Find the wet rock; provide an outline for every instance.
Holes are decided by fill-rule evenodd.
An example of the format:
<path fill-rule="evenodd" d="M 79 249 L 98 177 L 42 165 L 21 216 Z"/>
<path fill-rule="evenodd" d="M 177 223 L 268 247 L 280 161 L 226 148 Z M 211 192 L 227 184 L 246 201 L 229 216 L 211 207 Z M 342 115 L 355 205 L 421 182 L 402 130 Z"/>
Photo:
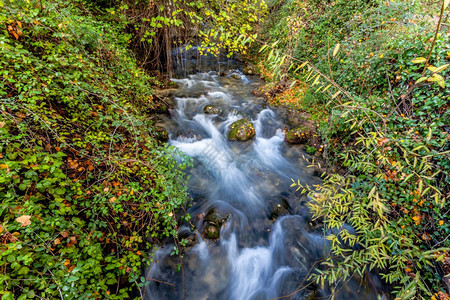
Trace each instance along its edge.
<path fill-rule="evenodd" d="M 233 107 L 233 108 L 230 109 L 229 113 L 233 115 L 241 116 L 246 119 L 250 119 L 250 115 L 244 112 L 239 110 L 239 109 Z"/>
<path fill-rule="evenodd" d="M 203 234 L 205 238 L 210 239 L 219 239 L 220 235 L 220 229 L 218 226 L 210 224 L 207 224 L 205 228 Z"/>
<path fill-rule="evenodd" d="M 211 208 L 208 212 L 204 218 L 204 221 L 206 224 L 203 231 L 203 236 L 208 239 L 219 239 L 220 235 L 220 229 L 224 223 L 228 220 L 229 214 L 226 213 L 221 211 L 216 208 Z"/>
<path fill-rule="evenodd" d="M 211 224 L 216 224 L 222 226 L 222 224 L 226 222 L 229 216 L 229 213 L 223 212 L 216 208 L 213 208 L 209 210 L 205 217 L 205 221 Z"/>
<path fill-rule="evenodd" d="M 268 203 L 269 209 L 270 207 L 269 217 L 271 220 L 275 220 L 279 217 L 284 215 L 288 215 L 292 213 L 292 209 L 289 204 L 287 200 L 283 197 L 279 196 L 277 196 L 269 198 Z"/>
<path fill-rule="evenodd" d="M 241 79 L 241 76 L 239 74 L 235 73 L 231 74 L 231 77 L 235 79 Z"/>
<path fill-rule="evenodd" d="M 292 144 L 307 143 L 310 136 L 310 132 L 308 128 L 305 126 L 302 126 L 302 125 L 287 131 L 285 138 L 286 142 Z"/>
<path fill-rule="evenodd" d="M 253 75 L 257 74 L 257 68 L 253 65 L 249 63 L 248 63 L 244 66 L 243 70 L 243 74 L 246 75 Z"/>
<path fill-rule="evenodd" d="M 205 112 L 203 113 L 210 114 L 218 114 L 222 113 L 222 109 L 221 108 L 214 105 L 206 105 L 203 110 Z"/>
<path fill-rule="evenodd" d="M 235 122 L 231 125 L 230 130 L 228 134 L 228 138 L 229 140 L 233 140 L 246 141 L 253 138 L 255 135 L 255 130 L 253 125 L 249 120 L 245 119 L 242 119 Z"/>

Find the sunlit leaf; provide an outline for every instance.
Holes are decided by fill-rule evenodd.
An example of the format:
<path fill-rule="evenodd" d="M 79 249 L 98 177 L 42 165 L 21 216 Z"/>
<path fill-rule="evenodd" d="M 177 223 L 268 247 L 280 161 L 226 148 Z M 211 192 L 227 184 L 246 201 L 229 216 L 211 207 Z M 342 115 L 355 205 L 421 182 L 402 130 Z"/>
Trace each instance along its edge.
<path fill-rule="evenodd" d="M 427 61 L 427 59 L 423 57 L 418 57 L 410 61 L 413 62 L 411 63 L 418 64 L 423 63 Z"/>

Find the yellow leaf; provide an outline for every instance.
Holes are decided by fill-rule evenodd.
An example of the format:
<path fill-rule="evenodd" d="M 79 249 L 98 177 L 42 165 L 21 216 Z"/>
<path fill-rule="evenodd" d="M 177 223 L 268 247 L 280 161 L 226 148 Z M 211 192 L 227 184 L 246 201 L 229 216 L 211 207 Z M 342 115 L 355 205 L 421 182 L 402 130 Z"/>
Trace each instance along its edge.
<path fill-rule="evenodd" d="M 332 99 L 334 99 L 342 92 L 340 91 L 336 92 L 332 97 Z"/>
<path fill-rule="evenodd" d="M 446 69 L 449 65 L 450 67 L 450 64 L 446 64 L 441 66 L 436 68 L 434 72 L 436 72 L 436 73 Z"/>
<path fill-rule="evenodd" d="M 312 86 L 316 85 L 320 77 L 320 75 L 317 75 L 317 76 L 312 84 Z"/>
<path fill-rule="evenodd" d="M 172 217 L 173 215 L 172 211 L 171 213 L 170 211 L 168 214 L 169 217 Z"/>
<path fill-rule="evenodd" d="M 423 77 L 419 78 L 416 82 L 416 84 L 420 83 L 427 80 L 429 78 L 425 77 Z"/>
<path fill-rule="evenodd" d="M 30 218 L 32 217 L 29 215 L 23 215 L 23 216 L 16 218 L 16 221 L 20 223 L 21 223 L 21 227 L 30 225 L 31 223 Z"/>
<path fill-rule="evenodd" d="M 427 59 L 423 57 L 418 57 L 410 61 L 413 62 L 411 63 L 418 64 L 423 63 L 427 61 Z"/>
<path fill-rule="evenodd" d="M 335 47 L 332 55 L 333 57 L 336 56 L 336 55 L 338 52 L 340 48 L 340 44 L 338 43 Z"/>

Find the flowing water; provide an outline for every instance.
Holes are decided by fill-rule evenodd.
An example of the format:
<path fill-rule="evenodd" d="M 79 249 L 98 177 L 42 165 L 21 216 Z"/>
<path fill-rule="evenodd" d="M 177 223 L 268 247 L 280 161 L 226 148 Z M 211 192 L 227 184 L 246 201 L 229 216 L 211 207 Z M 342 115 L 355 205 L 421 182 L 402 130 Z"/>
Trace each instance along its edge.
<path fill-rule="evenodd" d="M 301 146 L 292 146 L 285 143 L 282 130 L 287 126 L 283 116 L 274 109 L 267 107 L 262 99 L 250 93 L 262 83 L 255 77 L 244 76 L 240 71 L 232 70 L 221 76 L 216 71 L 202 72 L 179 79 L 173 79 L 180 87 L 172 94 L 176 107 L 163 123 L 170 135 L 170 143 L 194 159 L 194 167 L 187 171 L 190 176 L 189 187 L 193 200 L 192 206 L 189 210 L 195 230 L 185 226 L 180 229 L 180 236 L 189 238 L 193 245 L 187 249 L 182 260 L 178 257 L 170 255 L 174 245 L 169 243 L 155 252 L 155 260 L 145 276 L 152 282 L 143 290 L 146 299 L 269 299 L 285 296 L 289 299 L 319 299 L 329 296 L 331 291 L 322 289 L 306 280 L 317 261 L 326 255 L 327 243 L 320 230 L 310 227 L 310 217 L 305 205 L 307 198 L 290 187 L 292 178 L 311 185 L 320 183 L 320 178 L 313 176 L 314 168 L 308 168 L 303 156 L 308 156 Z M 254 124 L 256 137 L 248 142 L 228 141 L 227 136 L 231 123 L 242 118 L 247 118 Z M 377 297 L 355 281 L 341 286 L 336 295 L 338 299 L 372 299 Z M 204 105 L 213 105 L 223 110 L 218 114 L 204 114 Z M 217 239 L 205 239 L 206 228 L 221 234 Z M 230 67 L 229 63 L 221 68 Z"/>

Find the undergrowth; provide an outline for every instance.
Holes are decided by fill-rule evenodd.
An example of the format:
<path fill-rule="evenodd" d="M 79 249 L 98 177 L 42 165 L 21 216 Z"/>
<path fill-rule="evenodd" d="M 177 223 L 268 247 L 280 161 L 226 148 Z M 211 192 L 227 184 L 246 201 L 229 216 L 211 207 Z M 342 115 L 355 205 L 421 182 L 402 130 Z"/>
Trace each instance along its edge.
<path fill-rule="evenodd" d="M 384 1 L 340 0 L 331 2 L 310 0 L 275 2 L 268 6 L 271 13 L 260 38 L 264 45 L 258 50 L 266 55 L 263 63 L 273 80 L 284 82 L 284 87 L 293 87 L 274 99 L 296 110 L 310 112 L 316 119 L 325 147 L 324 154 L 330 164 L 340 164 L 344 172 L 326 175 L 322 185 L 316 189 L 296 181 L 293 185 L 311 197 L 310 207 L 316 219 L 323 222 L 325 235 L 329 242 L 327 258 L 312 279 L 332 285 L 356 276 L 364 278 L 371 272 L 379 273 L 398 299 L 435 297 L 445 299 L 450 275 L 449 252 L 450 245 L 449 190 L 450 155 L 449 142 L 450 138 L 448 105 L 450 90 L 448 67 L 450 62 L 450 43 L 448 23 L 448 8 L 440 11 L 449 2 L 441 1 L 438 5 L 426 6 L 419 0 L 414 5 L 400 1 Z M 436 36 L 436 29 L 440 18 L 442 26 Z"/>
<path fill-rule="evenodd" d="M 142 269 L 151 261 L 151 250 L 163 239 L 176 236 L 178 221 L 183 218 L 182 209 L 187 198 L 182 169 L 191 162 L 186 159 L 180 164 L 174 159 L 181 154 L 157 141 L 158 134 L 148 114 L 159 104 L 153 101 L 151 85 L 157 82 L 140 69 L 127 49 L 130 38 L 115 23 L 106 23 L 93 16 L 82 1 L 13 1 L 0 1 L 0 99 L 0 293 L 2 299 L 51 298 L 129 298 L 131 287 L 142 287 L 146 279 L 141 277 Z"/>

